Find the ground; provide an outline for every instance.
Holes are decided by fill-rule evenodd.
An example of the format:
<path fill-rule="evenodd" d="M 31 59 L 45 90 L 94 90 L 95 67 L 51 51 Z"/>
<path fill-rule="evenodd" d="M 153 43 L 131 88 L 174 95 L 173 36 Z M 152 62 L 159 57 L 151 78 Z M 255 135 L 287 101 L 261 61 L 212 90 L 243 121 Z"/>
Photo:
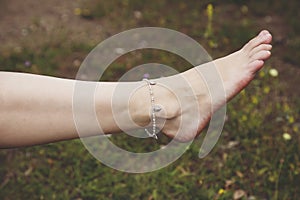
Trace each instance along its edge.
<path fill-rule="evenodd" d="M 228 107 L 228 118 L 218 145 L 210 155 L 202 160 L 197 157 L 202 139 L 198 139 L 180 159 L 166 168 L 152 173 L 136 175 L 127 174 L 110 169 L 91 157 L 78 140 L 34 147 L 0 151 L 0 199 L 158 199 L 237 199 L 239 194 L 241 199 L 297 199 L 300 191 L 297 186 L 300 178 L 300 149 L 299 94 L 300 75 L 299 58 L 300 47 L 298 13 L 299 1 L 253 1 L 249 2 L 240 0 L 216 1 L 199 1 L 187 2 L 175 0 L 145 1 L 136 0 L 112 1 L 80 0 L 70 1 L 0 0 L 0 70 L 17 71 L 51 75 L 61 77 L 74 78 L 82 60 L 95 45 L 112 35 L 131 28 L 147 26 L 156 26 L 174 29 L 185 33 L 201 43 L 214 58 L 225 55 L 235 50 L 262 29 L 268 29 L 274 35 L 272 57 L 257 77 Z M 105 76 L 109 80 L 114 80 L 137 63 L 160 60 L 179 70 L 185 70 L 176 60 L 168 54 L 153 52 L 142 56 L 138 51 L 132 58 L 125 57 L 113 64 L 113 71 Z M 125 136 L 111 137 L 119 146 L 135 151 L 147 151 L 149 147 L 157 148 L 165 144 L 165 140 L 157 142 L 150 140 L 141 142 Z M 207 35 L 208 17 L 207 6 L 211 2 L 213 6 L 212 23 L 213 31 Z M 274 76 L 274 71 L 278 71 L 278 76 Z"/>

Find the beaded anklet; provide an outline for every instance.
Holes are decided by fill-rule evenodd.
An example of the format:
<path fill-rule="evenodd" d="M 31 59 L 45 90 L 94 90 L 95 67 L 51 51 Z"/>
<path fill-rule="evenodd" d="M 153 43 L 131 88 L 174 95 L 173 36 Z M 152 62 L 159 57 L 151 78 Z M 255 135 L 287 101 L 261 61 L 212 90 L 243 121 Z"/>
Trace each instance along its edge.
<path fill-rule="evenodd" d="M 155 113 L 160 111 L 161 109 L 162 108 L 158 105 L 155 105 L 155 100 L 153 91 L 152 86 L 155 85 L 156 85 L 156 83 L 155 81 L 151 81 L 145 78 L 146 79 L 142 79 L 147 83 L 149 89 L 151 102 L 151 117 L 152 129 L 152 133 L 145 129 L 145 131 L 149 136 L 150 137 L 154 137 L 152 138 L 158 139 L 156 131 L 156 126 L 157 128 L 156 121 L 156 115 Z"/>

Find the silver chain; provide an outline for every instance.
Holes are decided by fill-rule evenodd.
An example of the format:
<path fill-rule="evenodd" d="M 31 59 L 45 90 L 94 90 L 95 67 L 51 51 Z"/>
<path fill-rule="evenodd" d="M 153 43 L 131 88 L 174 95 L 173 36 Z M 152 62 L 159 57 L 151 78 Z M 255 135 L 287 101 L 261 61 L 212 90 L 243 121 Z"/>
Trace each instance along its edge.
<path fill-rule="evenodd" d="M 152 129 L 152 133 L 150 133 L 146 128 L 145 131 L 149 136 L 150 137 L 154 137 L 152 138 L 158 139 L 156 132 L 156 126 L 157 128 L 156 119 L 156 115 L 155 113 L 160 111 L 161 109 L 161 107 L 157 105 L 155 105 L 155 100 L 152 86 L 155 85 L 156 85 L 156 83 L 155 81 L 151 81 L 145 78 L 146 79 L 142 79 L 147 83 L 149 89 L 151 102 L 151 117 Z"/>

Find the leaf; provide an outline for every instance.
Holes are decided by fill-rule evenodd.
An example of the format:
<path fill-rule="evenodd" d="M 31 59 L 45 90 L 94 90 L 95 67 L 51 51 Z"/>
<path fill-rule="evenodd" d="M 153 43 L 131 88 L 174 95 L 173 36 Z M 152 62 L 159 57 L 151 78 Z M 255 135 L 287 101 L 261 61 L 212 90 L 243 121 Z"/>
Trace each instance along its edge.
<path fill-rule="evenodd" d="M 233 195 L 233 199 L 236 200 L 240 199 L 246 195 L 246 192 L 245 191 L 240 189 L 241 190 L 236 190 Z"/>
<path fill-rule="evenodd" d="M 29 176 L 31 173 L 33 169 L 33 168 L 34 167 L 30 166 L 29 167 L 24 173 L 25 176 Z"/>
<path fill-rule="evenodd" d="M 238 171 L 236 171 L 236 175 L 240 178 L 243 178 L 244 176 L 242 172 Z"/>
<path fill-rule="evenodd" d="M 235 181 L 233 180 L 226 180 L 225 183 L 225 188 L 227 189 L 234 184 Z"/>
<path fill-rule="evenodd" d="M 258 175 L 262 176 L 260 175 L 262 175 L 267 171 L 269 170 L 267 169 L 269 168 L 265 167 L 263 168 L 258 171 Z"/>

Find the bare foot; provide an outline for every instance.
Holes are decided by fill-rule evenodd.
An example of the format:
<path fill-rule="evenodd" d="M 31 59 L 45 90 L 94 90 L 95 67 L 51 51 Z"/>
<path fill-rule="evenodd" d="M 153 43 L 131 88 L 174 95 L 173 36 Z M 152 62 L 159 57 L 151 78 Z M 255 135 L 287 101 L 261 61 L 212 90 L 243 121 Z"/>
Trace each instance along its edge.
<path fill-rule="evenodd" d="M 173 92 L 173 97 L 169 94 L 165 96 L 158 96 L 162 90 L 167 90 L 162 87 L 153 88 L 158 92 L 156 94 L 158 103 L 164 106 L 163 112 L 157 112 L 157 118 L 166 119 L 162 127 L 162 131 L 168 136 L 176 139 L 180 141 L 187 141 L 191 140 L 200 133 L 207 124 L 215 110 L 230 100 L 249 84 L 254 77 L 256 72 L 263 67 L 264 61 L 270 57 L 271 43 L 272 37 L 269 32 L 264 30 L 257 36 L 251 40 L 239 50 L 229 55 L 206 64 L 198 66 L 178 75 L 161 79 L 157 79 L 159 83 Z M 222 86 L 223 93 L 217 92 L 213 100 L 206 82 L 206 76 L 210 76 L 212 82 L 220 80 L 221 84 L 214 86 L 218 87 Z M 183 78 L 186 80 L 186 84 L 182 84 L 179 80 Z M 193 94 L 189 92 L 192 88 Z M 211 70 L 213 68 L 216 70 Z"/>
<path fill-rule="evenodd" d="M 242 49 L 227 56 L 216 60 L 214 62 L 218 69 L 221 75 L 224 82 L 227 96 L 227 101 L 236 95 L 240 91 L 248 85 L 254 77 L 256 72 L 262 68 L 264 64 L 264 60 L 268 59 L 271 54 L 272 45 L 270 44 L 272 40 L 272 35 L 267 31 L 265 30 L 260 32 L 260 34 L 247 43 Z"/>

